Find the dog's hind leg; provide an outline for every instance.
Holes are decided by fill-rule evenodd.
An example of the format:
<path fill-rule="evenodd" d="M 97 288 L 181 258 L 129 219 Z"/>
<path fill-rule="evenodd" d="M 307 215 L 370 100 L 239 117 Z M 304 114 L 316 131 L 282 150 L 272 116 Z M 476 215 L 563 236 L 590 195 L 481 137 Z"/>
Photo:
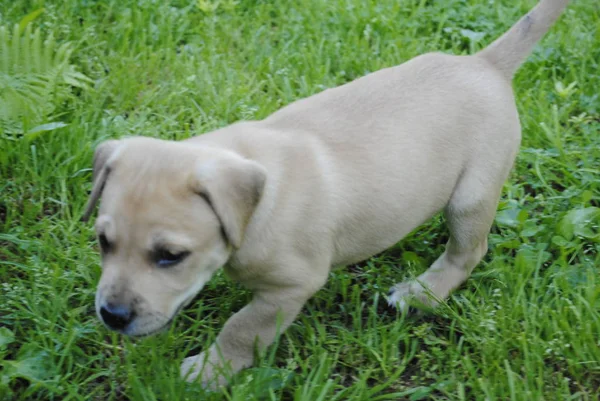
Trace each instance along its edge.
<path fill-rule="evenodd" d="M 498 201 L 503 183 L 507 177 L 509 169 L 501 165 L 494 171 L 489 164 L 487 168 L 466 170 L 457 185 L 450 200 L 445 209 L 445 214 L 450 233 L 450 237 L 444 253 L 422 274 L 417 279 L 399 283 L 391 288 L 388 300 L 390 304 L 403 311 L 407 310 L 412 301 L 416 307 L 420 304 L 429 307 L 434 307 L 442 300 L 446 299 L 452 291 L 466 281 L 474 268 L 481 260 L 487 251 L 487 236 L 494 219 Z"/>

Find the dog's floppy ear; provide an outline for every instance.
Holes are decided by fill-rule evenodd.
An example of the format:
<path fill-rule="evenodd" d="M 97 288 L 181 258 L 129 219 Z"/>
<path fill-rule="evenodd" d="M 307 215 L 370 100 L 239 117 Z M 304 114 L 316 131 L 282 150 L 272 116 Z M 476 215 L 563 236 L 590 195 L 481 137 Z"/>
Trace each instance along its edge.
<path fill-rule="evenodd" d="M 228 157 L 198 163 L 192 179 L 192 189 L 207 201 L 219 219 L 227 241 L 236 249 L 240 247 L 246 227 L 262 195 L 265 185 L 267 176 L 266 169 L 261 165 L 255 162 L 236 155 L 228 155 Z"/>
<path fill-rule="evenodd" d="M 112 157 L 119 146 L 119 140 L 109 140 L 98 145 L 95 151 L 93 163 L 93 188 L 88 201 L 84 214 L 80 220 L 84 222 L 88 221 L 101 195 L 110 171 L 110 167 L 108 164 L 109 159 Z"/>

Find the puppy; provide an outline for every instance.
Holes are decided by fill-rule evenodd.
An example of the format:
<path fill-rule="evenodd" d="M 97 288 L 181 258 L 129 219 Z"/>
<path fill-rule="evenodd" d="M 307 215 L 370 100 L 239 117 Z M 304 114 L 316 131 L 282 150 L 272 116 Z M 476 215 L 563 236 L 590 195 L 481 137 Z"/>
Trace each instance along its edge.
<path fill-rule="evenodd" d="M 189 303 L 219 268 L 254 292 L 252 301 L 227 321 L 213 346 L 199 355 L 184 359 L 181 369 L 183 377 L 213 386 L 222 385 L 231 374 L 252 365 L 255 345 L 262 349 L 291 324 L 307 300 L 324 285 L 332 267 L 356 263 L 390 247 L 440 210 L 444 211 L 451 234 L 444 253 L 416 280 L 397 284 L 390 290 L 389 303 L 405 311 L 411 299 L 432 307 L 465 281 L 487 250 L 487 236 L 495 214 L 500 193 L 519 149 L 521 129 L 511 87 L 512 75 L 567 5 L 568 0 L 543 0 L 496 42 L 473 56 L 455 56 L 436 53 L 422 55 L 396 67 L 381 70 L 347 84 L 295 102 L 261 121 L 242 122 L 181 142 L 136 138 L 103 142 L 95 152 L 93 190 L 83 219 L 87 221 L 101 195 L 102 200 L 95 226 L 102 252 L 103 269 L 96 297 L 97 314 L 108 327 L 130 336 L 149 335 L 167 326 L 182 307 Z"/>

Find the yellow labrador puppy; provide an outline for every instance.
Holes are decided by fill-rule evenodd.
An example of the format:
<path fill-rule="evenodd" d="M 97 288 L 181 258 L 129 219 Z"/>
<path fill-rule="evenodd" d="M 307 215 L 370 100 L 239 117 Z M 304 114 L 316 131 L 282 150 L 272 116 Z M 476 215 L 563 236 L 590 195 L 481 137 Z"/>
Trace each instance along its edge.
<path fill-rule="evenodd" d="M 277 331 L 289 326 L 309 298 L 324 285 L 332 267 L 358 262 L 390 247 L 437 212 L 444 209 L 451 235 L 444 253 L 415 281 L 399 283 L 390 290 L 389 303 L 405 310 L 411 298 L 432 306 L 465 281 L 487 250 L 487 235 L 493 220 L 501 190 L 518 151 L 521 130 L 510 81 L 514 73 L 565 7 L 568 0 L 544 0 L 492 45 L 472 56 L 455 56 L 436 53 L 422 55 L 396 67 L 381 70 L 347 84 L 295 102 L 261 121 L 241 122 L 180 143 L 140 137 L 106 142 L 97 147 L 94 164 L 94 186 L 84 220 L 89 218 L 99 198 L 103 196 L 96 228 L 102 251 L 103 270 L 96 297 L 97 314 L 108 327 L 131 336 L 147 335 L 165 328 L 183 306 L 190 302 L 219 268 L 254 292 L 252 301 L 228 320 L 213 346 L 205 352 L 185 359 L 180 372 L 189 380 L 201 379 L 207 386 L 224 384 L 227 376 L 253 364 L 254 345 L 264 348 L 274 341 Z"/>

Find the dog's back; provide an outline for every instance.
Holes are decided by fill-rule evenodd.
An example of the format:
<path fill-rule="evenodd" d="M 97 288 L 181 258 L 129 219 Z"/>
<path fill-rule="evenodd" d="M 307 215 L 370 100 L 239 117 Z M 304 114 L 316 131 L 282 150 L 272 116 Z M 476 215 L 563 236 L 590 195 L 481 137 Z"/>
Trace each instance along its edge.
<path fill-rule="evenodd" d="M 328 191 L 323 191 L 323 197 L 329 197 L 330 215 L 338 222 L 335 231 L 336 249 L 343 250 L 335 255 L 335 263 L 348 263 L 363 259 L 388 247 L 447 205 L 466 170 L 472 171 L 472 181 L 480 182 L 482 191 L 495 195 L 507 176 L 517 152 L 521 137 L 520 125 L 511 85 L 511 77 L 535 44 L 559 15 L 568 1 L 545 0 L 527 14 L 504 35 L 487 48 L 474 56 L 456 56 L 434 53 L 419 56 L 398 66 L 378 71 L 344 85 L 296 102 L 274 114 L 259 124 L 269 130 L 294 134 L 301 145 L 303 136 L 310 136 L 320 143 L 319 151 L 327 160 Z"/>

